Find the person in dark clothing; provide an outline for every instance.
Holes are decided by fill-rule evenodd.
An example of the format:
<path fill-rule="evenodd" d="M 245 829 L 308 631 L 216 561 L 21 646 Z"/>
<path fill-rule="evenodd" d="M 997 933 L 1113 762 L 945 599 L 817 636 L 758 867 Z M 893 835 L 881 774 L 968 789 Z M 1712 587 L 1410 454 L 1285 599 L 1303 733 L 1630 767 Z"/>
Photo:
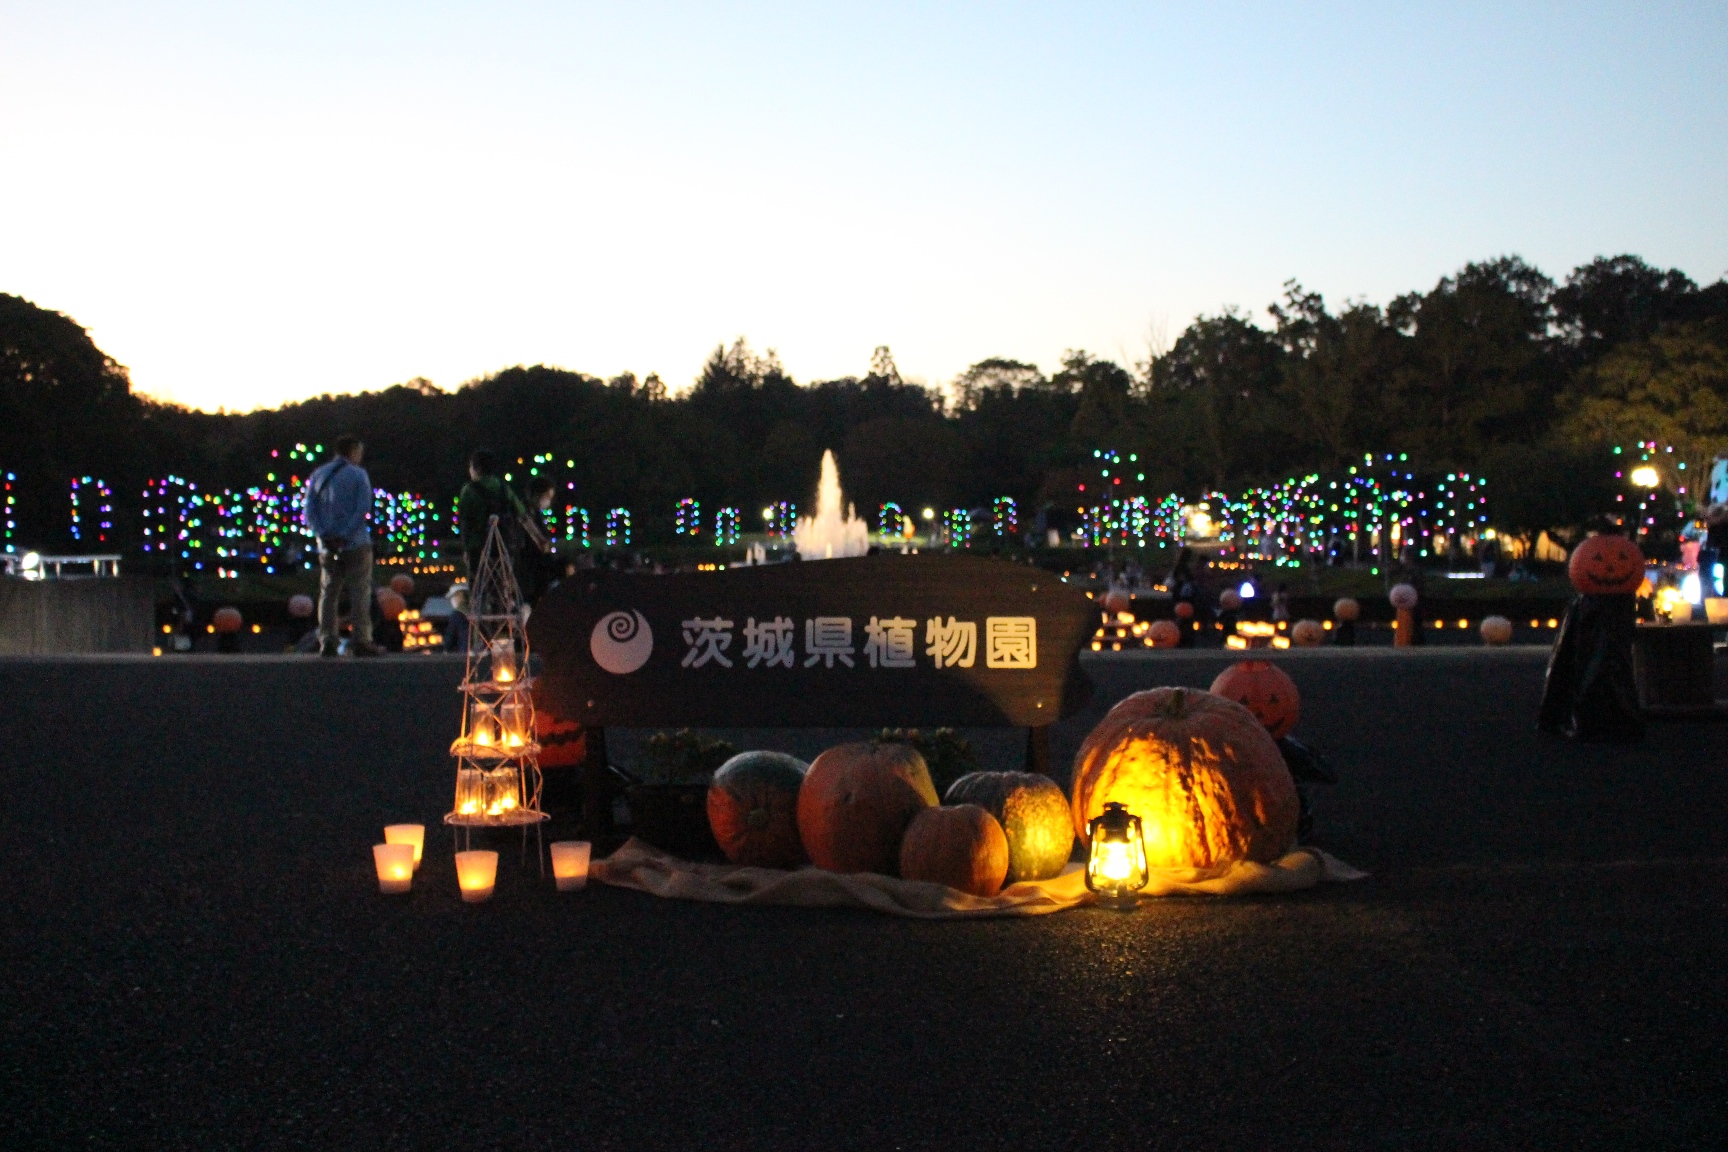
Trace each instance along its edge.
<path fill-rule="evenodd" d="M 513 562 L 517 563 L 527 536 L 526 525 L 530 522 L 528 512 L 520 499 L 499 474 L 496 456 L 484 449 L 473 452 L 469 462 L 470 481 L 459 494 L 457 508 L 463 552 L 471 589 L 487 538 L 492 517 L 497 518 L 503 543 Z"/>
<path fill-rule="evenodd" d="M 531 532 L 522 552 L 518 566 L 518 574 L 525 600 L 532 604 L 559 582 L 565 574 L 563 561 L 556 548 L 557 532 L 551 509 L 555 491 L 554 483 L 545 476 L 536 476 L 528 483 L 528 512 L 531 524 L 540 531 L 537 539 Z"/>

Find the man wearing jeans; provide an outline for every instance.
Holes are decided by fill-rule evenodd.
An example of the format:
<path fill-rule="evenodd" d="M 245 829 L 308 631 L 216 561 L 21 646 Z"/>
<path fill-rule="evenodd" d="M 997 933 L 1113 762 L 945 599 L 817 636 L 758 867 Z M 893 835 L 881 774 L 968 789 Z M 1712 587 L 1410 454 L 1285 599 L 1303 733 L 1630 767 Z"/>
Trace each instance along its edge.
<path fill-rule="evenodd" d="M 364 444 L 354 435 L 341 435 L 335 442 L 335 456 L 310 474 L 303 500 L 305 521 L 318 541 L 320 568 L 320 596 L 318 608 L 318 631 L 321 657 L 335 657 L 338 653 L 338 603 L 345 587 L 348 593 L 353 630 L 352 653 L 357 656 L 377 656 L 384 650 L 372 642 L 371 601 L 372 548 L 367 520 L 372 506 L 372 488 L 368 474 L 360 465 Z"/>

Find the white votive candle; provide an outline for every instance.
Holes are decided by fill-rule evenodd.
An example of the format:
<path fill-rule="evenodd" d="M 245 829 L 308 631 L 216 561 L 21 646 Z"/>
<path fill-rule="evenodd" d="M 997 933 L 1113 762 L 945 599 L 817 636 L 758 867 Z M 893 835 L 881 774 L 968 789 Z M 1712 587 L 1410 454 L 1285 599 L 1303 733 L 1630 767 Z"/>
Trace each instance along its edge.
<path fill-rule="evenodd" d="M 550 847 L 552 865 L 557 890 L 562 891 L 578 890 L 584 887 L 587 881 L 591 854 L 591 843 L 582 841 L 553 842 Z"/>
<path fill-rule="evenodd" d="M 481 850 L 472 850 L 455 853 L 456 870 L 463 900 L 467 902 L 483 902 L 491 897 L 494 890 L 498 859 L 497 851 Z"/>
<path fill-rule="evenodd" d="M 420 865 L 423 852 L 425 827 L 419 824 L 396 824 L 384 827 L 385 843 L 390 844 L 410 844 L 413 849 L 413 862 L 416 872 Z"/>
<path fill-rule="evenodd" d="M 381 893 L 398 894 L 408 892 L 411 888 L 414 871 L 414 845 L 405 843 L 386 843 L 373 846 L 374 860 Z"/>

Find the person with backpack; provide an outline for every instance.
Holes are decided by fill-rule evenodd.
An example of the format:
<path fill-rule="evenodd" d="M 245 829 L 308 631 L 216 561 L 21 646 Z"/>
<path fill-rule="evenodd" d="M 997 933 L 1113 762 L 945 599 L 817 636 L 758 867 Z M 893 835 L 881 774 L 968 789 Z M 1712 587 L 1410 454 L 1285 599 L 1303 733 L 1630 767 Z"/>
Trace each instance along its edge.
<path fill-rule="evenodd" d="M 333 458 L 312 472 L 303 495 L 303 520 L 318 541 L 320 588 L 317 616 L 320 657 L 336 657 L 339 651 L 339 602 L 344 590 L 348 594 L 353 631 L 352 654 L 363 657 L 381 656 L 383 649 L 372 641 L 372 548 L 368 520 L 372 505 L 372 486 L 367 472 L 360 466 L 365 447 L 357 435 L 345 434 L 336 438 Z"/>
<path fill-rule="evenodd" d="M 496 457 L 489 451 L 482 449 L 472 453 L 469 463 L 470 482 L 459 493 L 457 509 L 462 546 L 471 590 L 475 586 L 481 554 L 486 542 L 491 518 L 497 517 L 503 546 L 514 567 L 518 565 L 525 548 L 538 529 L 520 498 L 500 474 Z M 485 610 L 476 603 L 472 610 L 477 613 Z"/>

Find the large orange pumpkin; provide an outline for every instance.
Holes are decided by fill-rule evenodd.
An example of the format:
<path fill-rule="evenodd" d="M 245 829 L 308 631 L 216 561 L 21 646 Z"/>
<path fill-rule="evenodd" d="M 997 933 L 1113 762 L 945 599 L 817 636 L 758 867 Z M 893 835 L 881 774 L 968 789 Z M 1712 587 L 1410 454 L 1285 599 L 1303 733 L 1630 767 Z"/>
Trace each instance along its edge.
<path fill-rule="evenodd" d="M 1099 816 L 1107 802 L 1120 802 L 1142 820 L 1148 864 L 1156 868 L 1209 868 L 1243 859 L 1269 863 L 1286 853 L 1296 841 L 1299 805 L 1294 782 L 1272 737 L 1247 708 L 1211 693 L 1179 688 L 1158 688 L 1134 694 L 1117 704 L 1085 740 L 1075 761 L 1072 807 L 1077 833 L 1084 837 L 1087 822 Z"/>
<path fill-rule="evenodd" d="M 905 831 L 899 857 L 900 873 L 904 879 L 938 883 L 980 897 L 994 897 L 1000 890 L 1009 868 L 1009 851 L 1006 837 L 997 819 L 979 805 L 961 804 L 925 809 L 913 817 Z"/>
<path fill-rule="evenodd" d="M 1645 577 L 1645 560 L 1639 548 L 1627 538 L 1613 535 L 1598 535 L 1587 538 L 1574 549 L 1568 561 L 1568 576 L 1576 589 L 1583 594 L 1628 594 L 1637 592 Z"/>
<path fill-rule="evenodd" d="M 790 755 L 771 751 L 748 751 L 732 757 L 717 770 L 707 794 L 707 814 L 715 840 L 729 861 L 736 864 L 776 868 L 792 868 L 806 860 L 797 823 L 797 801 L 808 766 Z"/>
<path fill-rule="evenodd" d="M 1241 704 L 1254 714 L 1275 740 L 1287 735 L 1295 726 L 1300 717 L 1300 694 L 1291 678 L 1278 666 L 1264 661 L 1243 661 L 1232 665 L 1217 676 L 1210 687 L 1211 692 Z"/>
<path fill-rule="evenodd" d="M 839 745 L 821 753 L 811 765 L 797 799 L 797 822 L 801 841 L 811 861 L 819 867 L 836 872 L 876 872 L 893 876 L 898 866 L 901 843 L 907 825 L 922 809 L 938 806 L 938 797 L 923 757 L 911 744 L 870 741 Z"/>

